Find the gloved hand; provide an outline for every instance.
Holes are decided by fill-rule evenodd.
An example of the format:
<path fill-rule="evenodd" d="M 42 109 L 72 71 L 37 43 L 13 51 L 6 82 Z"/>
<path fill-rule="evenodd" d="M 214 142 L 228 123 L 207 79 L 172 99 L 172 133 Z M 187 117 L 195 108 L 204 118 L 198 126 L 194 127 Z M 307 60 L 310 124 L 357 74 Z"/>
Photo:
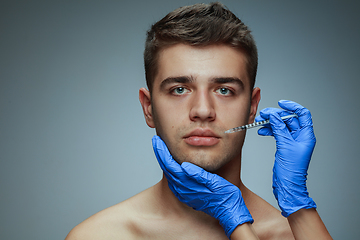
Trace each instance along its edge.
<path fill-rule="evenodd" d="M 240 189 L 223 178 L 215 174 L 210 173 L 199 167 L 189 162 L 185 162 L 180 165 L 174 160 L 164 142 L 158 136 L 154 136 L 152 140 L 154 152 L 161 167 L 168 181 L 169 187 L 179 200 L 196 210 L 202 211 L 217 219 L 218 219 L 226 234 L 230 239 L 230 236 L 237 226 L 247 222 L 254 222 L 243 200 Z"/>
<path fill-rule="evenodd" d="M 309 196 L 306 185 L 307 176 L 307 172 L 311 157 L 316 141 L 313 129 L 312 119 L 309 110 L 294 102 L 283 100 L 278 103 L 280 107 L 287 111 L 274 108 L 267 108 L 261 111 L 259 116 L 254 120 L 259 121 L 270 119 L 270 123 L 258 130 L 258 135 L 269 136 L 274 136 L 276 143 L 275 163 L 273 169 L 273 192 L 282 211 L 282 215 L 286 217 L 295 212 L 301 209 L 316 208 L 316 204 Z M 297 114 L 298 118 L 291 118 L 283 120 L 279 117 L 288 115 L 293 113 Z"/>

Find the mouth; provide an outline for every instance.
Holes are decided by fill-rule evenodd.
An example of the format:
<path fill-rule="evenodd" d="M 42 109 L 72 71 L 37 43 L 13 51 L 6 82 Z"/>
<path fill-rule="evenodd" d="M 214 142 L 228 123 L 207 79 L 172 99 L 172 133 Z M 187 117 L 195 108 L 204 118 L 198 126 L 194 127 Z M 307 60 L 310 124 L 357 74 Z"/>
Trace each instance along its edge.
<path fill-rule="evenodd" d="M 211 130 L 209 129 L 197 128 L 188 134 L 184 136 L 184 140 L 188 145 L 195 146 L 213 146 L 219 143 L 220 139 L 220 136 L 216 134 Z"/>

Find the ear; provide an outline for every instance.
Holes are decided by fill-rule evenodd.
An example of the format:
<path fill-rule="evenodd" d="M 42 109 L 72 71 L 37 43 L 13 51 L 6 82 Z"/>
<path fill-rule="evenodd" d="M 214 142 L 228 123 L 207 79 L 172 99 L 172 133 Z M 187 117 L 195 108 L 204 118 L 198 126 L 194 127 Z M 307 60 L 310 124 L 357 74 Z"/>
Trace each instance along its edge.
<path fill-rule="evenodd" d="M 253 89 L 252 94 L 250 109 L 249 120 L 248 122 L 249 124 L 254 122 L 255 120 L 256 115 L 258 107 L 259 102 L 261 98 L 260 92 L 260 88 L 257 87 Z"/>
<path fill-rule="evenodd" d="M 141 88 L 139 91 L 139 99 L 142 106 L 143 111 L 145 119 L 145 120 L 148 126 L 152 128 L 155 128 L 155 126 L 152 113 L 151 96 L 150 92 L 146 89 L 145 88 Z"/>

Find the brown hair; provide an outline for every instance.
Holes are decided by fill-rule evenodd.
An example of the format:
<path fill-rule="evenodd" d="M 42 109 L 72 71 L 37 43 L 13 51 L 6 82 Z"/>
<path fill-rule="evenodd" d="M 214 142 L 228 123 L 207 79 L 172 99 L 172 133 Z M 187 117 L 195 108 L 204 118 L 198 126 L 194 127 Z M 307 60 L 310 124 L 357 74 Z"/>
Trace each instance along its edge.
<path fill-rule="evenodd" d="M 250 80 L 251 89 L 254 87 L 258 62 L 257 50 L 255 42 L 247 26 L 222 4 L 218 2 L 207 4 L 197 4 L 189 6 L 185 6 L 177 9 L 167 15 L 162 19 L 154 24 L 147 33 L 147 37 L 145 45 L 144 58 L 146 81 L 148 87 L 151 93 L 154 78 L 157 73 L 158 68 L 157 64 L 159 51 L 168 46 L 180 43 L 188 44 L 194 46 L 205 46 L 219 44 L 225 44 L 241 51 L 246 54 L 248 60 L 248 64 L 247 68 Z"/>

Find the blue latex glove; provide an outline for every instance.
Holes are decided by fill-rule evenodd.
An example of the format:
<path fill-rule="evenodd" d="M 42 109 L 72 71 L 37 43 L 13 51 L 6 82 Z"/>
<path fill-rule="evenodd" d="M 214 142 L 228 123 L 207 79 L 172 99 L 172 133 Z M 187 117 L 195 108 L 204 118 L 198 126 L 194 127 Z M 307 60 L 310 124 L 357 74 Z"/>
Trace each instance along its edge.
<path fill-rule="evenodd" d="M 273 169 L 273 192 L 282 211 L 282 215 L 286 217 L 295 212 L 301 209 L 316 208 L 316 204 L 309 196 L 306 185 L 307 176 L 307 172 L 313 150 L 315 146 L 316 140 L 313 129 L 312 119 L 309 110 L 294 102 L 283 100 L 278 103 L 280 107 L 287 111 L 274 108 L 267 108 L 261 111 L 256 121 L 266 120 L 270 119 L 270 123 L 258 130 L 258 135 L 269 136 L 274 136 L 276 143 L 275 163 Z M 293 118 L 281 120 L 281 116 L 289 115 L 291 113 L 297 114 L 298 118 Z"/>
<path fill-rule="evenodd" d="M 154 136 L 152 140 L 154 152 L 161 167 L 168 181 L 169 187 L 179 200 L 196 210 L 202 211 L 217 219 L 218 219 L 226 234 L 230 239 L 230 236 L 237 226 L 247 222 L 253 223 L 253 220 L 243 200 L 240 189 L 223 178 L 215 174 L 210 173 L 199 167 L 189 162 L 185 162 L 180 165 L 174 160 L 164 142 L 158 136 Z"/>

